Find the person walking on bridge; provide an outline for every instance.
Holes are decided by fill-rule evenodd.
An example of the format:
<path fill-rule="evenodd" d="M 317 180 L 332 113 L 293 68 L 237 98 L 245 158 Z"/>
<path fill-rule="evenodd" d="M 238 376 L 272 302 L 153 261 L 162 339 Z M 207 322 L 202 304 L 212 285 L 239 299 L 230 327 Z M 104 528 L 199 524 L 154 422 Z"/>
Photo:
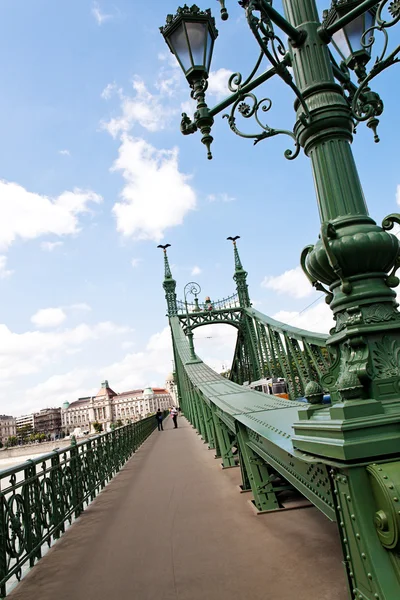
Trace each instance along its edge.
<path fill-rule="evenodd" d="M 159 407 L 155 416 L 157 421 L 158 431 L 163 431 L 163 412 L 162 412 Z"/>
<path fill-rule="evenodd" d="M 176 407 L 173 407 L 171 411 L 171 415 L 174 423 L 174 428 L 177 428 L 178 426 L 177 422 L 178 414 L 178 409 L 177 411 Z"/>

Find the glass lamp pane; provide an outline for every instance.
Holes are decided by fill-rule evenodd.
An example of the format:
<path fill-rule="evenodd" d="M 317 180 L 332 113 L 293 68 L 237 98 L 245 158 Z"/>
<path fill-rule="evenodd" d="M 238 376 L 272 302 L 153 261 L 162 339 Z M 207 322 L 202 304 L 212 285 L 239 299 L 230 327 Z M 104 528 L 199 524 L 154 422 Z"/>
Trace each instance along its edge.
<path fill-rule="evenodd" d="M 363 14 L 352 21 L 344 27 L 345 32 L 347 35 L 351 49 L 353 53 L 363 49 L 361 42 L 361 39 L 364 31 L 363 29 L 364 21 Z"/>
<path fill-rule="evenodd" d="M 194 65 L 199 66 L 205 66 L 204 62 L 204 58 L 206 41 L 207 25 L 206 23 L 192 22 L 186 22 L 186 29 L 192 54 L 193 60 Z"/>
<path fill-rule="evenodd" d="M 342 58 L 345 60 L 349 57 L 350 53 L 350 49 L 345 35 L 343 29 L 342 29 L 337 32 L 333 34 L 332 39 L 335 46 Z"/>
<path fill-rule="evenodd" d="M 209 74 L 212 55 L 213 47 L 213 40 L 209 30 L 207 36 L 207 41 L 206 62 L 206 69 Z"/>
<path fill-rule="evenodd" d="M 192 67 L 190 54 L 185 31 L 183 24 L 181 23 L 177 29 L 171 34 L 169 41 L 174 53 L 176 57 L 180 63 L 182 68 L 185 72 Z"/>

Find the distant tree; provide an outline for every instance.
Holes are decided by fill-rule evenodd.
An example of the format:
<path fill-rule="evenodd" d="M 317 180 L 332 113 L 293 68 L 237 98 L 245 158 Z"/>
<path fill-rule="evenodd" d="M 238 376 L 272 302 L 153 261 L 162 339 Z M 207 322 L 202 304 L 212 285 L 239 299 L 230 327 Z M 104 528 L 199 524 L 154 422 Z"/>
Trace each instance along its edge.
<path fill-rule="evenodd" d="M 123 421 L 120 419 L 118 419 L 115 424 L 115 427 L 122 427 L 123 425 Z"/>
<path fill-rule="evenodd" d="M 10 436 L 7 441 L 6 443 L 6 447 L 16 446 L 18 443 L 18 438 L 15 436 Z"/>
<path fill-rule="evenodd" d="M 101 433 L 103 430 L 103 425 L 97 421 L 93 423 L 93 427 L 96 433 Z"/>

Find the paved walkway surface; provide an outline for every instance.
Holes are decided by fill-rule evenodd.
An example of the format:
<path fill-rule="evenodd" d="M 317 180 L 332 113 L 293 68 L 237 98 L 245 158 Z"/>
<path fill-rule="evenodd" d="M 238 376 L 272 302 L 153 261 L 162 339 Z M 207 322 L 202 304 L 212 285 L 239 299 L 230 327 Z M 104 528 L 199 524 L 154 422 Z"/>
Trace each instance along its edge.
<path fill-rule="evenodd" d="M 107 600 L 301 600 L 347 600 L 340 548 L 335 526 L 313 507 L 256 516 L 249 504 L 250 494 L 239 494 L 238 487 L 240 474 L 238 468 L 222 470 L 218 461 L 185 419 L 180 417 L 178 430 L 174 430 L 169 418 L 164 432 L 155 432 L 111 483 L 9 596 L 9 600 Z"/>

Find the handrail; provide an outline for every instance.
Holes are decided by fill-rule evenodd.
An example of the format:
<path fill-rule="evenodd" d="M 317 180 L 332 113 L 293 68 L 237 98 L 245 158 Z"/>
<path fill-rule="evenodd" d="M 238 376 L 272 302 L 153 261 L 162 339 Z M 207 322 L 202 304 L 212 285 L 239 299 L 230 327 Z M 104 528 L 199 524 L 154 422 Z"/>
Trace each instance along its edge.
<path fill-rule="evenodd" d="M 4 533 L 0 537 L 0 597 L 5 597 L 13 580 L 19 581 L 26 571 L 36 563 L 50 546 L 61 536 L 74 519 L 78 517 L 152 432 L 157 425 L 155 417 L 151 417 L 120 427 L 113 431 L 101 434 L 77 443 L 73 441 L 70 446 L 52 451 L 9 468 L 0 471 L 0 531 Z"/>
<path fill-rule="evenodd" d="M 275 320 L 252 308 L 247 308 L 243 310 L 251 316 L 280 333 L 285 333 L 296 339 L 301 340 L 307 339 L 311 343 L 320 346 L 326 346 L 328 335 L 301 329 Z"/>

